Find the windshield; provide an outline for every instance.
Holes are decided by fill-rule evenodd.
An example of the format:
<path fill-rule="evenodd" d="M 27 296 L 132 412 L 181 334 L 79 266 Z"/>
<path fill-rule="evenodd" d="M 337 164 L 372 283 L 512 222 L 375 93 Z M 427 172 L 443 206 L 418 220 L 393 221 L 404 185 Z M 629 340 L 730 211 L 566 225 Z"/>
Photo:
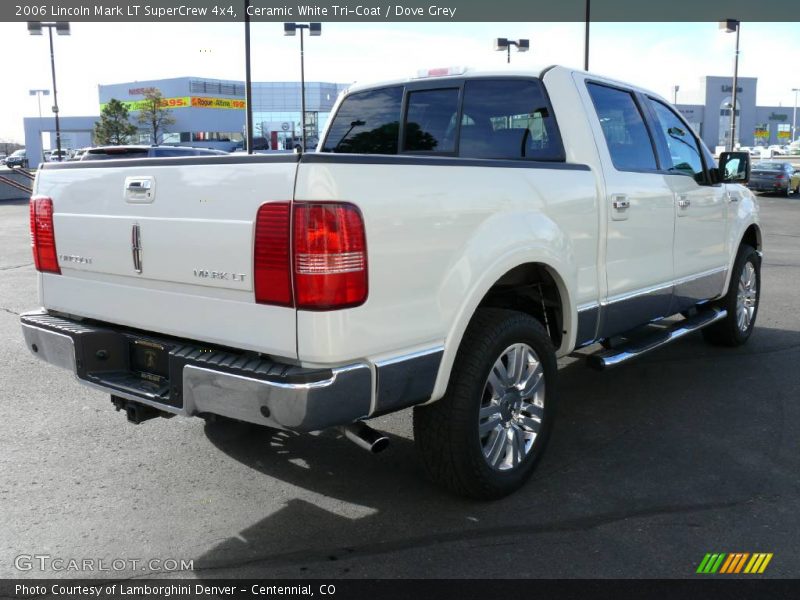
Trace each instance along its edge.
<path fill-rule="evenodd" d="M 776 171 L 783 170 L 783 165 L 780 163 L 756 163 L 753 168 L 755 170 L 772 170 Z"/>

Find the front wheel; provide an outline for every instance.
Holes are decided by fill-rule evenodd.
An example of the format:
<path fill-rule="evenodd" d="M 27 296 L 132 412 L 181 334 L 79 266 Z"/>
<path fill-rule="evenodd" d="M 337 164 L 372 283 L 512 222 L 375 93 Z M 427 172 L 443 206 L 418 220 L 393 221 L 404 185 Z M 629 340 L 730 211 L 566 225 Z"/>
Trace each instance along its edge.
<path fill-rule="evenodd" d="M 732 273 L 728 291 L 724 297 L 717 302 L 718 307 L 727 310 L 727 316 L 718 322 L 702 330 L 706 340 L 713 344 L 727 346 L 736 346 L 744 344 L 749 338 L 755 325 L 760 298 L 760 271 L 761 261 L 758 252 L 750 246 L 743 244 L 739 249 Z"/>
<path fill-rule="evenodd" d="M 544 327 L 532 316 L 511 310 L 480 308 L 468 328 L 458 352 L 446 393 L 442 399 L 430 405 L 414 408 L 414 436 L 425 470 L 431 479 L 458 494 L 478 499 L 496 499 L 515 491 L 530 477 L 549 437 L 555 410 L 557 367 L 554 347 Z"/>

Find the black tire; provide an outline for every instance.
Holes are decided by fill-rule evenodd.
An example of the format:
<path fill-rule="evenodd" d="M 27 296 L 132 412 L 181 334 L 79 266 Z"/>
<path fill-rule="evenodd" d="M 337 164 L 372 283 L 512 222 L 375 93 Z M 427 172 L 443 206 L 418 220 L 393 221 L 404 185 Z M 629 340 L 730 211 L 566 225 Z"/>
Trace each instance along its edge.
<path fill-rule="evenodd" d="M 707 341 L 715 345 L 728 346 L 738 346 L 744 344 L 749 338 L 754 327 L 760 302 L 760 287 L 761 281 L 760 272 L 761 260 L 759 255 L 755 249 L 743 243 L 739 248 L 732 272 L 728 290 L 725 296 L 716 302 L 717 306 L 727 310 L 727 317 L 702 330 L 704 336 Z M 746 328 L 740 327 L 739 318 L 737 311 L 740 279 L 744 270 L 748 264 L 752 265 L 755 275 L 755 300 L 754 309 Z"/>
<path fill-rule="evenodd" d="M 511 310 L 486 308 L 478 310 L 470 323 L 460 346 L 444 397 L 432 404 L 415 408 L 413 420 L 415 441 L 425 470 L 430 479 L 459 495 L 484 500 L 501 498 L 520 488 L 531 475 L 546 445 L 555 415 L 557 371 L 555 351 L 551 339 L 539 321 L 527 314 Z M 488 379 L 497 362 L 515 344 L 525 344 L 537 356 L 544 384 L 543 390 L 535 393 L 544 400 L 544 409 L 539 415 L 538 431 L 529 447 L 524 441 L 524 457 L 515 465 L 511 455 L 512 465 L 504 470 L 491 466 L 484 454 L 479 427 L 481 405 L 487 402 Z M 503 424 L 499 423 L 487 437 L 504 435 Z M 499 408 L 491 421 L 504 418 Z M 500 446 L 505 446 L 507 442 L 500 441 Z"/>

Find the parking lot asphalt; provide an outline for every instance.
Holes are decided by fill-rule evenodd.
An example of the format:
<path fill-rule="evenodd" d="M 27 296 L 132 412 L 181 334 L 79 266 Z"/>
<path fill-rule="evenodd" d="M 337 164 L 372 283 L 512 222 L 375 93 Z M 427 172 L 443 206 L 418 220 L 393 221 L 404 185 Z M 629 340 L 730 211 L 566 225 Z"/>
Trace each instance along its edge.
<path fill-rule="evenodd" d="M 36 280 L 29 249 L 26 203 L 0 203 L 0 577 L 157 576 L 142 566 L 114 573 L 18 571 L 13 564 L 16 556 L 40 554 L 64 558 L 194 560 L 194 571 L 178 574 L 193 577 L 691 577 L 706 552 L 773 552 L 765 577 L 800 577 L 800 309 L 800 196 L 790 199 L 761 197 L 765 247 L 761 306 L 755 332 L 745 348 L 723 349 L 708 346 L 698 334 L 615 370 L 598 374 L 573 357 L 561 361 L 559 414 L 551 444 L 532 480 L 520 492 L 495 503 L 476 503 L 453 497 L 425 481 L 413 448 L 409 411 L 372 421 L 392 437 L 390 449 L 373 457 L 334 433 L 298 436 L 228 422 L 208 425 L 199 419 L 157 419 L 135 427 L 114 411 L 107 396 L 79 385 L 67 372 L 40 362 L 28 353 L 19 330 L 18 313 L 37 307 Z"/>

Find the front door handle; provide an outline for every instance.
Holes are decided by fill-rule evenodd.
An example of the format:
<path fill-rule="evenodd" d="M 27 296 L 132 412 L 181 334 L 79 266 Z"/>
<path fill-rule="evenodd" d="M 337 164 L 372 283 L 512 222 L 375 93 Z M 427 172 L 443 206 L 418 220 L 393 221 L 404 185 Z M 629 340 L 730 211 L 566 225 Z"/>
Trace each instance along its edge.
<path fill-rule="evenodd" d="M 691 202 L 687 194 L 682 194 L 678 196 L 677 204 L 679 208 L 684 209 L 689 209 Z"/>

